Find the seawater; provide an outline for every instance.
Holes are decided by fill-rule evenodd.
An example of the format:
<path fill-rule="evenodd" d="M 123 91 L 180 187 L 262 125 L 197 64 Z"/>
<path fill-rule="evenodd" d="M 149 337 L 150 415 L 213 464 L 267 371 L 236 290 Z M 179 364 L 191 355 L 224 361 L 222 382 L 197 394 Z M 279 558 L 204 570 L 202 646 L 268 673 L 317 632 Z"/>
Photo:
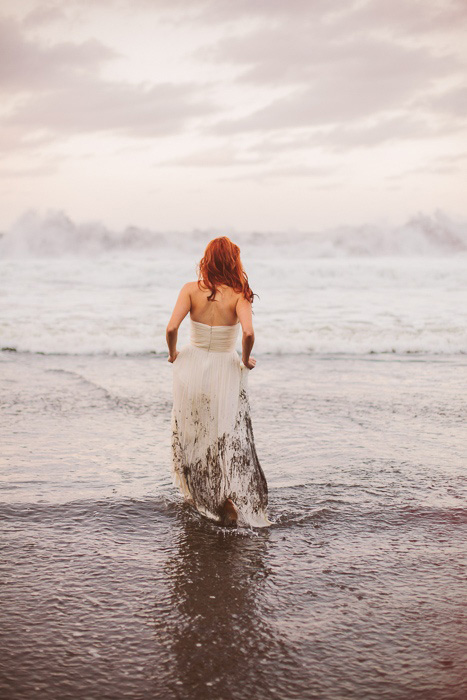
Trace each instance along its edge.
<path fill-rule="evenodd" d="M 370 356 L 292 355 L 259 357 L 249 381 L 256 448 L 269 483 L 271 528 L 230 532 L 206 521 L 184 503 L 169 481 L 171 366 L 163 356 L 47 355 L 3 352 L 1 367 L 2 464 L 0 510 L 3 548 L 0 623 L 2 631 L 1 680 L 3 695 L 9 698 L 200 698 L 366 698 L 462 700 L 467 690 L 465 679 L 466 648 L 465 601 L 467 518 L 465 464 L 465 389 L 460 382 L 465 366 L 464 356 Z"/>
<path fill-rule="evenodd" d="M 457 354 L 467 352 L 467 257 L 460 255 L 440 258 L 426 257 L 307 259 L 293 258 L 244 259 L 253 291 L 257 293 L 253 307 L 257 340 L 255 350 L 258 354 L 367 353 L 399 353 Z M 181 286 L 187 281 L 196 279 L 196 258 L 162 258 L 151 255 L 148 259 L 117 257 L 1 260 L 0 347 L 25 352 L 72 354 L 91 354 L 166 353 L 165 327 Z M 187 342 L 186 323 L 181 329 L 180 342 Z"/>
<path fill-rule="evenodd" d="M 208 522 L 183 503 L 170 481 L 171 366 L 166 358 L 165 327 L 181 284 L 195 277 L 195 265 L 206 243 L 204 234 L 189 236 L 185 247 L 138 233 L 109 243 L 106 231 L 76 229 L 59 219 L 32 232 L 24 223 L 4 237 L 0 262 L 0 413 L 2 429 L 0 464 L 0 513 L 2 530 L 0 691 L 7 699 L 146 698 L 269 698 L 462 700 L 467 696 L 465 603 L 467 516 L 465 430 L 466 408 L 466 336 L 465 257 L 457 228 L 438 241 L 439 229 L 425 225 L 402 230 L 394 241 L 381 233 L 377 248 L 365 232 L 343 245 L 338 236 L 307 248 L 302 239 L 244 240 L 244 261 L 255 293 L 256 367 L 248 378 L 256 448 L 270 486 L 270 529 L 226 531 Z M 414 242 L 424 240 L 424 255 L 413 255 Z M 180 344 L 189 339 L 184 323 Z M 354 248 L 360 239 L 364 255 Z"/>

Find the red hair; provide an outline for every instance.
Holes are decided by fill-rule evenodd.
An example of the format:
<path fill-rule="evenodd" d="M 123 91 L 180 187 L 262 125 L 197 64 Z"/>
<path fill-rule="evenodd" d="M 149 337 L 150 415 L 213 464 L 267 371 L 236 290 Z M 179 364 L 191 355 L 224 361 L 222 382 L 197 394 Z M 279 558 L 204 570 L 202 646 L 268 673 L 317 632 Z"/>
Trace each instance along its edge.
<path fill-rule="evenodd" d="M 224 236 L 213 239 L 207 246 L 203 257 L 198 265 L 198 288 L 202 284 L 210 290 L 209 301 L 213 301 L 218 286 L 223 285 L 231 287 L 234 291 L 242 293 L 245 299 L 252 303 L 254 295 L 249 285 L 247 275 L 244 270 L 240 257 L 240 248 Z"/>

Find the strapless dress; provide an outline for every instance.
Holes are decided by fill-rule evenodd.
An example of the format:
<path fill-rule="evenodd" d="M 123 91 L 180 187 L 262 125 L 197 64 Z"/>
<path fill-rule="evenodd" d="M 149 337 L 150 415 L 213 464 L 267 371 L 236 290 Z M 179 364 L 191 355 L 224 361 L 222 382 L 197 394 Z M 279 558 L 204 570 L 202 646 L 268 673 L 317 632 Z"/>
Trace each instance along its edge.
<path fill-rule="evenodd" d="M 248 370 L 241 362 L 236 346 L 240 324 L 228 326 L 212 326 L 190 319 L 190 343 L 182 348 L 173 366 L 172 451 L 172 473 L 174 482 L 186 499 L 192 503 L 202 515 L 216 521 L 220 520 L 219 510 L 227 498 L 231 498 L 238 510 L 238 526 L 263 527 L 271 524 L 267 516 L 268 493 L 267 482 L 255 449 L 248 394 Z"/>

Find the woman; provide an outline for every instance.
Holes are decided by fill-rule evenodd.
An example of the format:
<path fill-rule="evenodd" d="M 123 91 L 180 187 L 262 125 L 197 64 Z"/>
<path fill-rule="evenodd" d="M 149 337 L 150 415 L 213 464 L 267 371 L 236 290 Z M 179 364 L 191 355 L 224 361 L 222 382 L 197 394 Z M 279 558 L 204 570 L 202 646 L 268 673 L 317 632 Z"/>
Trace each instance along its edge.
<path fill-rule="evenodd" d="M 254 339 L 251 308 L 253 295 L 240 259 L 240 249 L 226 237 L 219 237 L 209 243 L 198 267 L 198 281 L 185 284 L 180 291 L 166 334 L 169 351 L 169 362 L 173 363 L 172 470 L 174 481 L 185 497 L 192 502 L 199 512 L 225 526 L 266 526 L 270 524 L 266 512 L 268 497 L 267 483 L 255 451 L 247 389 L 248 372 L 255 367 L 256 361 L 251 355 Z M 191 320 L 190 344 L 177 352 L 178 327 L 189 312 Z M 242 364 L 235 348 L 239 324 L 242 328 Z"/>

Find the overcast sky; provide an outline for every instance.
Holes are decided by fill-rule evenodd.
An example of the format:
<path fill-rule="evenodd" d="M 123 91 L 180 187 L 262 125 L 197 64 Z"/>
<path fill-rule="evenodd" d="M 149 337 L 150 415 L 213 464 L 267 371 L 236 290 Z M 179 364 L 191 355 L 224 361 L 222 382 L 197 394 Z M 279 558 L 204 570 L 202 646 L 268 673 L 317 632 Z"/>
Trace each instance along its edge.
<path fill-rule="evenodd" d="M 99 219 L 116 228 L 131 224 L 160 229 L 224 228 L 228 230 L 312 230 L 336 224 L 384 221 L 396 223 L 417 212 L 440 208 L 455 216 L 467 216 L 467 0 L 132 0 L 0 1 L 1 191 L 0 227 L 6 228 L 27 209 L 62 209 L 77 220 Z"/>

